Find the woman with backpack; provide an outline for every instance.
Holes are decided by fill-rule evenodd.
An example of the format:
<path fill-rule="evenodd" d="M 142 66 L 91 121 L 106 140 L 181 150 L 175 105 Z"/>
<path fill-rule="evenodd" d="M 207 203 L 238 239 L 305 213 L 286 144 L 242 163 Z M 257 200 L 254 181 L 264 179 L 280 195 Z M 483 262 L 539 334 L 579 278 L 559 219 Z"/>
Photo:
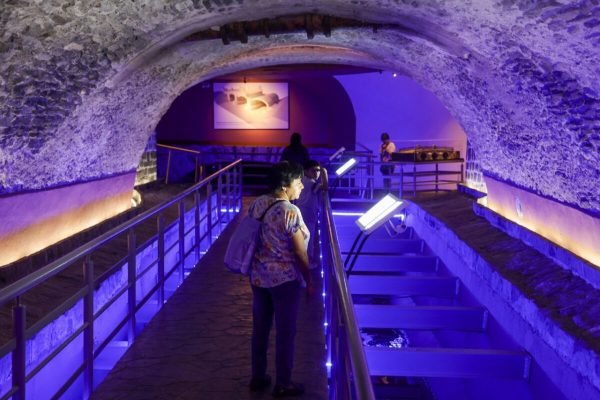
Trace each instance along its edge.
<path fill-rule="evenodd" d="M 270 193 L 259 197 L 250 205 L 249 214 L 255 218 L 263 217 L 259 238 L 259 245 L 255 253 L 250 272 L 250 281 L 253 293 L 252 373 L 252 379 L 249 386 L 252 391 L 260 391 L 266 389 L 271 384 L 271 377 L 266 374 L 267 362 L 268 339 L 274 316 L 276 325 L 276 380 L 272 395 L 276 397 L 294 396 L 304 393 L 304 386 L 291 380 L 294 357 L 294 346 L 299 303 L 302 287 L 306 287 L 309 295 L 314 291 L 309 272 L 309 263 L 306 249 L 310 236 L 299 209 L 290 202 L 298 198 L 303 188 L 301 179 L 304 173 L 301 166 L 284 161 L 273 166 L 268 174 Z"/>

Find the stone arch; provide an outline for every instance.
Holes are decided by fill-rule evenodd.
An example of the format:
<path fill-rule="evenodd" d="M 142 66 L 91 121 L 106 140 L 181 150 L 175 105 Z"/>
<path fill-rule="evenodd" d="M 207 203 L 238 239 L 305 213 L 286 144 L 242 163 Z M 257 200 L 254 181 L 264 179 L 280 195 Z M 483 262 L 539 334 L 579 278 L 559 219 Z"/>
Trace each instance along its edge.
<path fill-rule="evenodd" d="M 51 167 L 43 181 L 26 183 L 15 177 L 2 176 L 4 191 L 13 192 L 22 187 L 37 188 L 83 177 L 91 178 L 130 169 L 131 152 L 139 152 L 142 136 L 127 120 L 116 129 L 132 133 L 121 137 L 130 154 L 117 153 L 109 137 L 93 139 L 98 133 L 115 130 L 115 111 L 119 104 L 157 77 L 168 72 L 194 76 L 173 87 L 182 88 L 192 81 L 212 76 L 217 69 L 228 71 L 251 66 L 282 62 L 308 62 L 319 53 L 304 52 L 302 56 L 294 54 L 294 46 L 308 46 L 314 50 L 322 45 L 340 49 L 327 57 L 333 62 L 344 62 L 373 67 L 385 67 L 405 72 L 436 94 L 463 126 L 481 160 L 483 169 L 495 177 L 507 180 L 560 201 L 587 209 L 598 209 L 599 196 L 582 185 L 598 174 L 597 136 L 580 121 L 584 117 L 598 120 L 591 110 L 597 104 L 596 83 L 590 78 L 595 69 L 590 64 L 597 51 L 585 42 L 559 46 L 551 37 L 568 28 L 565 15 L 575 13 L 573 8 L 485 3 L 474 9 L 467 9 L 458 2 L 418 7 L 412 4 L 381 2 L 367 10 L 356 5 L 316 1 L 304 6 L 283 1 L 273 4 L 234 4 L 218 7 L 216 2 L 205 2 L 204 7 L 188 5 L 179 9 L 164 5 L 165 14 L 151 22 L 167 21 L 168 29 L 142 21 L 152 9 L 145 11 L 135 6 L 138 15 L 123 11 L 130 19 L 124 29 L 118 32 L 127 66 L 111 64 L 112 71 L 99 69 L 95 87 L 81 89 L 73 111 L 54 132 L 40 132 L 35 150 L 16 145 L 37 160 L 50 158 L 42 143 L 47 139 L 58 140 L 58 147 L 85 146 L 116 155 L 117 161 L 82 153 L 86 161 L 70 173 Z M 202 57 L 203 67 L 184 58 L 191 45 L 180 40 L 189 33 L 228 21 L 255 19 L 275 14 L 302 12 L 309 10 L 344 16 L 358 16 L 366 21 L 395 22 L 397 28 L 370 32 L 368 28 L 342 30 L 327 38 L 319 36 L 308 42 L 304 34 L 290 34 L 256 40 L 256 44 L 223 46 L 220 42 L 195 46 L 217 57 Z M 86 45 L 70 41 L 62 46 L 63 53 L 86 52 Z M 94 124 L 94 134 L 86 132 L 80 125 L 100 117 L 98 110 L 108 114 L 103 122 Z M 549 92 L 563 91 L 577 105 L 563 104 Z M 147 107 L 137 109 L 141 116 L 150 117 L 150 112 L 164 113 L 164 107 Z M 581 61 L 576 66 L 558 62 L 558 58 L 577 55 Z M 503 11 L 504 19 L 497 22 L 486 15 L 487 11 Z M 536 20 L 547 22 L 530 33 L 523 29 Z M 507 28 L 522 28 L 526 34 L 516 38 Z M 574 39 L 585 36 L 584 21 L 576 25 L 580 30 Z M 136 22 L 149 30 L 144 36 L 135 27 Z M 554 136 L 559 130 L 568 139 L 558 142 Z M 460 26 L 459 21 L 470 16 L 473 24 Z M 577 159 L 563 159 L 562 154 L 579 153 Z M 159 101 L 151 94 L 143 96 L 146 102 Z M 557 155 L 550 150 L 553 146 L 561 148 Z M 94 39 L 93 29 L 84 39 Z M 101 104 L 100 98 L 109 99 L 110 104 Z M 546 150 L 531 158 L 540 147 Z M 15 175 L 26 176 L 25 168 Z M 239 57 L 235 68 L 229 63 Z M 547 27 L 555 24 L 554 34 Z M 148 124 L 141 124 L 146 131 L 150 131 Z M 542 38 L 537 44 L 531 41 Z"/>
<path fill-rule="evenodd" d="M 84 71 L 91 78 L 80 84 L 68 85 L 58 94 L 66 99 L 61 114 L 56 112 L 47 127 L 33 126 L 32 118 L 8 127 L 2 143 L 4 161 L 0 179 L 4 194 L 100 177 L 131 170 L 156 119 L 166 111 L 167 103 L 190 84 L 215 75 L 258 66 L 315 60 L 397 70 L 410 76 L 437 95 L 464 128 L 487 174 L 556 200 L 587 210 L 600 209 L 599 186 L 589 184 L 598 174 L 598 115 L 597 48 L 591 1 L 581 1 L 575 6 L 485 1 L 472 7 L 457 0 L 425 5 L 409 2 L 380 1 L 368 8 L 340 1 L 312 1 L 299 4 L 289 1 L 242 3 L 203 2 L 178 5 L 167 1 L 158 5 L 137 4 L 126 7 L 112 1 L 82 13 L 83 4 L 62 7 L 62 13 L 50 5 L 6 8 L 2 17 L 26 16 L 20 20 L 33 23 L 29 31 L 12 30 L 10 38 L 18 52 L 3 65 L 15 74 L 15 61 L 34 60 L 35 67 L 18 76 L 24 84 L 12 88 L 9 116 L 5 119 L 18 120 L 22 109 L 37 109 L 40 100 L 30 93 L 39 89 L 36 81 L 27 83 L 27 79 L 44 70 L 42 62 L 67 60 L 64 77 Z M 225 46 L 219 41 L 197 43 L 182 41 L 191 32 L 228 22 L 306 12 L 316 12 L 396 25 L 376 32 L 369 28 L 341 29 L 329 37 L 318 35 L 308 41 L 304 33 L 278 35 Z M 68 34 L 59 37 L 57 27 L 47 46 L 40 42 L 42 59 L 24 51 L 25 40 L 47 36 L 53 22 Z M 64 155 L 64 163 L 46 163 L 66 147 L 74 152 Z M 27 159 L 44 166 L 43 172 L 25 167 Z M 115 45 L 99 34 L 105 27 L 113 36 Z M 117 11 L 113 18 L 103 8 Z"/>
<path fill-rule="evenodd" d="M 573 230 L 562 230 L 554 211 L 542 210 L 541 217 L 558 227 L 557 242 L 574 252 L 588 244 L 591 252 L 578 254 L 600 266 L 598 215 L 600 211 L 600 66 L 600 27 L 597 1 L 461 0 L 416 1 L 408 0 L 349 1 L 345 0 L 270 0 L 138 1 L 104 0 L 100 2 L 73 0 L 66 2 L 25 0 L 4 2 L 0 10 L 0 196 L 0 209 L 6 217 L 11 195 L 93 180 L 90 191 L 98 192 L 97 180 L 133 171 L 148 137 L 175 97 L 192 84 L 219 75 L 260 66 L 319 61 L 393 70 L 409 76 L 436 94 L 463 127 L 487 176 L 595 216 L 593 230 L 576 215 L 571 220 Z M 364 20 L 367 26 L 335 30 L 329 38 L 318 33 L 310 41 L 304 33 L 291 33 L 224 45 L 220 41 L 192 42 L 184 40 L 189 34 L 226 23 L 300 13 L 318 13 Z M 35 223 L 47 215 L 33 215 L 35 211 L 25 210 L 31 230 L 43 237 Z M 529 205 L 517 197 L 517 214 L 527 214 Z M 0 232 L 0 254 L 12 246 L 3 242 L 5 232 Z M 21 244 L 37 240 L 15 236 L 12 243 Z M 50 232 L 57 231 L 51 215 L 46 221 Z M 371 22 L 389 25 L 375 31 L 367 24 Z M 559 240 L 564 236 L 574 244 L 574 249 Z M 65 200 L 54 196 L 58 208 Z M 51 196 L 38 196 L 46 203 Z"/>

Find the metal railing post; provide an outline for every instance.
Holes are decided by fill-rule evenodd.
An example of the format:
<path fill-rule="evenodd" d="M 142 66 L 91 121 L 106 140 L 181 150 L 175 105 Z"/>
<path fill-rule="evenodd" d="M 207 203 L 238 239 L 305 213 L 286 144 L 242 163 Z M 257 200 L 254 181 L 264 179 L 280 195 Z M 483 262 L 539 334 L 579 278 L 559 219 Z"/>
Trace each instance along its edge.
<path fill-rule="evenodd" d="M 137 292 L 136 275 L 137 268 L 136 263 L 136 241 L 134 229 L 129 229 L 127 238 L 128 242 L 128 311 L 129 315 L 128 328 L 128 340 L 130 345 L 134 342 L 136 334 L 136 303 L 137 299 L 136 292 Z"/>
<path fill-rule="evenodd" d="M 165 294 L 165 226 L 164 215 L 161 213 L 157 218 L 157 263 L 158 273 L 157 271 L 159 285 L 158 292 L 158 304 L 160 308 L 164 303 L 165 297 L 164 292 Z"/>
<path fill-rule="evenodd" d="M 213 185 L 209 184 L 206 187 L 206 197 L 207 219 L 207 233 L 209 246 L 212 245 L 213 240 L 212 239 L 212 186 Z"/>
<path fill-rule="evenodd" d="M 178 206 L 179 214 L 178 235 L 179 239 L 178 246 L 179 258 L 180 262 L 179 265 L 180 283 L 182 283 L 184 279 L 185 259 L 185 228 L 184 224 L 185 210 L 185 205 L 183 200 L 181 200 Z"/>
<path fill-rule="evenodd" d="M 234 170 L 234 185 L 236 200 L 236 205 L 241 208 L 241 199 L 243 187 L 242 174 L 242 170 L 241 166 L 237 166 Z"/>
<path fill-rule="evenodd" d="M 236 197 L 237 205 L 240 211 L 241 211 L 242 207 L 242 200 L 243 182 L 242 178 L 243 174 L 242 167 L 240 164 L 240 166 L 236 166 L 234 169 L 234 176 L 236 193 Z"/>
<path fill-rule="evenodd" d="M 416 167 L 416 163 L 413 163 L 413 196 L 416 197 L 417 187 L 417 180 Z"/>
<path fill-rule="evenodd" d="M 171 152 L 169 149 L 168 154 L 167 165 L 166 169 L 165 184 L 168 184 L 170 168 L 171 156 Z"/>
<path fill-rule="evenodd" d="M 217 223 L 221 223 L 222 219 L 223 194 L 223 176 L 222 174 L 217 177 Z"/>
<path fill-rule="evenodd" d="M 370 193 L 370 197 L 368 198 L 373 199 L 374 197 L 374 171 L 375 169 L 372 160 L 369 160 L 369 181 Z"/>
<path fill-rule="evenodd" d="M 439 164 L 437 163 L 435 163 L 435 192 L 438 192 L 439 188 Z"/>
<path fill-rule="evenodd" d="M 13 400 L 25 400 L 26 396 L 26 343 L 25 339 L 26 321 L 26 307 L 21 304 L 20 297 L 16 297 L 16 305 L 12 308 L 13 316 L 13 333 L 15 340 L 15 348 L 12 354 L 12 386 L 18 388 L 13 396 Z"/>
<path fill-rule="evenodd" d="M 231 175 L 230 171 L 225 174 L 226 207 L 226 209 L 227 221 L 230 222 L 231 220 L 232 197 Z"/>
<path fill-rule="evenodd" d="M 400 185 L 399 198 L 402 198 L 403 196 L 404 177 L 404 164 L 400 164 Z"/>
<path fill-rule="evenodd" d="M 231 170 L 230 177 L 230 191 L 231 201 L 230 203 L 232 212 L 235 213 L 235 211 L 237 204 L 237 182 L 236 177 L 237 175 L 236 170 L 235 168 Z M 233 215 L 232 218 L 234 217 Z"/>
<path fill-rule="evenodd" d="M 93 263 L 89 255 L 84 259 L 83 270 L 84 281 L 87 288 L 87 291 L 83 300 L 83 319 L 84 323 L 83 342 L 84 372 L 84 389 L 83 398 L 87 399 L 90 397 L 94 387 L 94 382 L 93 378 L 94 374 L 94 270 Z"/>
<path fill-rule="evenodd" d="M 239 166 L 238 164 L 239 170 L 238 169 L 239 189 L 239 202 L 240 212 L 242 209 L 242 197 L 244 194 L 244 167 L 241 163 Z"/>
<path fill-rule="evenodd" d="M 237 186 L 236 177 L 237 173 L 235 168 L 231 170 L 230 182 L 231 186 L 231 204 L 232 212 L 236 213 L 235 212 L 237 201 L 236 194 L 237 196 L 237 189 L 236 184 Z"/>
<path fill-rule="evenodd" d="M 196 260 L 200 260 L 200 196 L 197 190 L 194 194 L 194 233 L 195 237 L 194 241 L 195 245 L 195 256 Z"/>

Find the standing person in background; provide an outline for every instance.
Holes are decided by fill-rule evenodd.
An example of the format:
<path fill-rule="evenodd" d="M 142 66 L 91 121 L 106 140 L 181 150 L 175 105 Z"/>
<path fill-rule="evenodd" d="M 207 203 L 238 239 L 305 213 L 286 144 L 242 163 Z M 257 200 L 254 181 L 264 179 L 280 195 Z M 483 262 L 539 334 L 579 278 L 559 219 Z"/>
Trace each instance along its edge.
<path fill-rule="evenodd" d="M 321 167 L 318 161 L 310 160 L 304 164 L 304 176 L 302 180 L 304 187 L 296 203 L 300 210 L 304 221 L 310 233 L 310 239 L 308 246 L 309 267 L 311 270 L 313 281 L 320 276 L 320 254 L 318 224 L 318 216 L 323 192 L 328 190 L 328 179 L 327 170 Z"/>
<path fill-rule="evenodd" d="M 396 149 L 395 144 L 391 142 L 390 137 L 388 133 L 384 132 L 381 135 L 380 160 L 381 162 L 380 171 L 384 177 L 383 181 L 385 190 L 389 192 L 391 188 L 391 180 L 388 176 L 393 174 L 395 165 L 391 164 L 392 160 L 392 154 Z"/>
<path fill-rule="evenodd" d="M 294 132 L 291 136 L 290 140 L 290 144 L 286 146 L 282 153 L 281 161 L 286 161 L 297 164 L 302 167 L 309 159 L 308 149 L 303 145 L 300 133 Z"/>
<path fill-rule="evenodd" d="M 273 397 L 280 397 L 300 395 L 305 391 L 303 386 L 291 380 L 293 366 L 297 316 L 302 286 L 306 286 L 308 295 L 312 296 L 314 292 L 308 267 L 309 263 L 306 247 L 311 236 L 302 218 L 300 210 L 291 201 L 298 199 L 303 188 L 302 181 L 303 172 L 301 167 L 287 162 L 281 162 L 271 167 L 268 178 L 270 193 L 259 197 L 250 205 L 249 214 L 255 218 L 259 218 L 264 214 L 259 234 L 259 245 L 255 253 L 250 272 L 250 282 L 253 294 L 252 314 L 253 318 L 252 345 L 252 378 L 249 385 L 252 391 L 262 391 L 271 385 L 271 378 L 267 373 L 267 353 L 269 345 L 269 338 L 274 316 L 276 327 L 276 383 L 273 390 Z"/>

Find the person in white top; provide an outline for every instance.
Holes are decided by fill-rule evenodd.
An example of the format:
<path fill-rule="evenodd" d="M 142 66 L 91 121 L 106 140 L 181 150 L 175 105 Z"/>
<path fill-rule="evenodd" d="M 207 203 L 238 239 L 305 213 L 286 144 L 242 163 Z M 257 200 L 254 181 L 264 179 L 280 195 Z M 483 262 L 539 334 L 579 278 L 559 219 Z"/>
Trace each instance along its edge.
<path fill-rule="evenodd" d="M 310 233 L 310 238 L 307 251 L 309 259 L 309 268 L 312 270 L 320 267 L 320 253 L 318 229 L 318 217 L 320 209 L 321 199 L 321 194 L 328 189 L 328 177 L 326 169 L 322 168 L 318 162 L 314 160 L 310 160 L 304 164 L 304 176 L 302 179 L 304 189 L 295 203 L 301 211 L 302 217 Z"/>
<path fill-rule="evenodd" d="M 395 143 L 391 142 L 390 137 L 388 133 L 384 132 L 381 135 L 380 160 L 381 161 L 380 172 L 384 177 L 383 181 L 385 190 L 390 192 L 391 186 L 391 180 L 388 176 L 393 174 L 394 170 L 394 165 L 390 162 L 392 162 L 392 154 L 396 149 Z"/>

